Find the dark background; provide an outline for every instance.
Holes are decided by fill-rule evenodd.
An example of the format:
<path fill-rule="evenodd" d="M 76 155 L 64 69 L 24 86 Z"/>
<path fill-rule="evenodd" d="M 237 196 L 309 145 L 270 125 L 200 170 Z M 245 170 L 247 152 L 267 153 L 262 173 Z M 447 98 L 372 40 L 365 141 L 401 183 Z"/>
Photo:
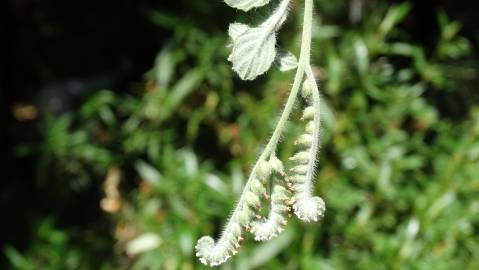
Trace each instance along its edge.
<path fill-rule="evenodd" d="M 79 194 L 75 200 L 67 200 L 65 205 L 52 206 L 47 195 L 37 191 L 34 182 L 35 170 L 32 159 L 16 157 L 16 147 L 20 144 L 35 141 L 38 135 L 36 131 L 39 124 L 36 120 L 16 121 L 12 111 L 17 104 L 35 104 L 43 113 L 46 109 L 56 114 L 72 110 L 94 90 L 104 88 L 128 91 L 132 83 L 142 80 L 144 72 L 151 67 L 153 59 L 165 40 L 172 34 L 169 30 L 158 27 L 148 18 L 151 11 L 158 9 L 184 14 L 185 19 L 193 20 L 209 31 L 222 31 L 226 26 L 229 18 L 236 14 L 218 1 L 218 7 L 213 10 L 203 8 L 200 1 L 139 1 L 133 0 L 101 1 L 3 0 L 1 11 L 1 73 L 0 95 L 2 149 L 5 159 L 0 184 L 0 210 L 4 218 L 0 223 L 0 247 L 5 243 L 10 243 L 21 250 L 29 244 L 30 225 L 35 219 L 45 214 L 54 214 L 59 217 L 60 225 L 92 223 L 101 217 L 97 207 L 98 187 L 93 186 Z M 463 26 L 461 34 L 470 40 L 477 51 L 479 47 L 477 32 L 479 21 L 477 14 L 479 2 L 474 0 L 453 1 L 413 0 L 412 11 L 404 24 L 413 34 L 412 40 L 427 47 L 435 43 L 437 35 L 436 10 L 444 9 L 452 20 L 458 20 Z M 79 209 L 75 206 L 81 206 L 82 211 L 73 213 L 67 209 Z M 58 104 L 51 100 L 61 100 Z M 208 23 L 203 19 L 207 17 Z"/>

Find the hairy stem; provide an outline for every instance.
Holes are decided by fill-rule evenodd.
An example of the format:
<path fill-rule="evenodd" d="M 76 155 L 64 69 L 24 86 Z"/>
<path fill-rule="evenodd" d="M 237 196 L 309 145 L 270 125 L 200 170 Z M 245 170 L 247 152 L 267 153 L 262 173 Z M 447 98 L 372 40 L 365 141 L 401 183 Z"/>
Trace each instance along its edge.
<path fill-rule="evenodd" d="M 303 26 L 302 35 L 300 57 L 299 56 L 298 66 L 291 91 L 282 114 L 278 122 L 271 138 L 259 159 L 263 159 L 270 154 L 274 154 L 281 135 L 292 110 L 304 75 L 305 69 L 309 65 L 310 61 L 311 39 L 313 0 L 305 0 L 304 22 Z"/>
<path fill-rule="evenodd" d="M 261 180 L 267 181 L 271 172 L 266 172 L 265 166 L 275 167 L 276 173 L 284 174 L 282 171 L 282 163 L 275 157 L 276 153 L 276 149 L 292 110 L 305 74 L 313 90 L 313 105 L 317 113 L 314 119 L 315 137 L 312 147 L 314 156 L 310 161 L 310 167 L 313 168 L 319 142 L 319 92 L 310 65 L 311 43 L 313 8 L 313 0 L 304 0 L 305 5 L 300 54 L 293 84 L 284 108 L 271 137 L 268 142 L 251 171 L 251 173 L 232 215 L 227 222 L 223 231 L 216 243 L 212 237 L 205 236 L 200 239 L 196 247 L 197 251 L 197 255 L 203 263 L 212 265 L 219 265 L 228 259 L 231 255 L 236 253 L 242 233 L 241 225 L 248 229 L 252 223 L 252 216 L 249 207 L 260 207 L 260 201 L 256 193 L 258 190 L 258 177 L 262 178 Z M 256 237 L 261 240 L 271 238 L 280 232 L 282 223 L 286 220 L 272 220 L 279 224 L 272 224 L 277 227 L 269 228 L 258 228 Z M 278 23 L 281 23 L 282 17 L 286 14 L 288 5 L 291 0 L 282 0 L 272 20 L 276 23 L 270 24 L 276 28 Z M 276 202 L 279 209 L 271 208 L 280 218 L 287 207 L 279 208 L 279 204 L 284 202 L 280 201 Z M 281 185 L 276 186 L 277 191 L 282 188 L 286 191 Z M 307 215 L 308 219 L 316 220 L 316 216 L 310 219 L 311 215 Z M 281 192 L 271 200 L 277 199 Z M 311 192 L 311 185 L 309 182 L 308 188 Z M 310 174 L 314 174 L 312 168 Z M 287 200 L 287 195 L 283 195 Z M 276 158 L 277 162 L 273 162 Z M 266 163 L 270 165 L 263 165 Z"/>
<path fill-rule="evenodd" d="M 277 124 L 272 136 L 263 151 L 258 160 L 265 160 L 269 155 L 273 155 L 275 151 L 281 135 L 293 108 L 295 102 L 298 94 L 299 88 L 303 79 L 306 67 L 309 67 L 310 60 L 312 25 L 313 7 L 313 0 L 305 0 L 305 7 L 303 20 L 303 24 L 300 55 L 296 72 L 292 88 L 283 111 Z M 227 226 L 236 218 L 236 215 L 243 206 L 244 202 L 244 192 L 240 198 L 233 214 L 229 220 Z M 252 179 L 255 178 L 258 161 L 252 170 L 249 178 L 245 186 L 245 190 L 248 190 Z"/>
<path fill-rule="evenodd" d="M 312 100 L 314 111 L 315 111 L 314 116 L 314 128 L 313 141 L 311 147 L 311 158 L 308 165 L 307 179 L 311 179 L 311 181 L 308 181 L 306 190 L 308 190 L 312 195 L 312 180 L 314 176 L 314 169 L 317 157 L 317 154 L 319 150 L 320 136 L 319 131 L 320 133 L 320 126 L 321 122 L 320 118 L 320 98 L 319 91 L 312 69 L 310 65 L 306 69 L 306 76 L 310 86 L 312 90 Z"/>

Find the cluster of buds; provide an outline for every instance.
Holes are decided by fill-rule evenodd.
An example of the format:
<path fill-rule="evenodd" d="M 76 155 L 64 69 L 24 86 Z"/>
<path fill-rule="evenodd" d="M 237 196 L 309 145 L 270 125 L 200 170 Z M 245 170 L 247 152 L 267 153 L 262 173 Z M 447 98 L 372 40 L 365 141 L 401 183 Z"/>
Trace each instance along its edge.
<path fill-rule="evenodd" d="M 196 255 L 204 265 L 216 266 L 222 264 L 229 258 L 237 253 L 240 246 L 240 242 L 243 240 L 242 233 L 242 229 L 239 223 L 233 220 L 230 220 L 219 240 L 215 243 L 214 239 L 209 236 L 204 236 L 198 240 L 197 244 L 195 247 L 196 251 Z"/>
<path fill-rule="evenodd" d="M 273 155 L 268 161 L 264 160 L 259 160 L 235 210 L 219 239 L 216 243 L 210 236 L 205 236 L 199 239 L 195 247 L 197 256 L 201 262 L 207 265 L 214 266 L 221 264 L 234 254 L 236 254 L 242 240 L 242 235 L 243 231 L 250 231 L 261 239 L 263 239 L 264 232 L 265 226 L 262 230 L 259 222 L 254 219 L 261 219 L 259 212 L 262 202 L 262 198 L 268 199 L 270 197 L 264 185 L 274 176 L 279 175 L 284 176 L 284 171 L 282 162 Z M 284 226 L 286 220 L 283 215 L 286 208 L 282 206 L 284 202 L 288 201 L 287 191 L 283 186 L 276 185 L 272 193 L 272 204 L 271 211 L 266 222 L 271 221 L 267 224 L 274 222 L 278 222 L 278 226 Z M 267 238 L 270 239 L 281 231 L 276 227 L 271 229 L 271 232 Z"/>
<path fill-rule="evenodd" d="M 256 221 L 252 222 L 252 226 L 251 231 L 254 235 L 254 240 L 260 241 L 269 240 L 275 237 L 284 230 L 284 226 L 287 225 L 287 214 L 290 210 L 289 204 L 290 202 L 290 196 L 288 190 L 283 186 L 279 184 L 275 184 L 273 190 L 271 197 L 271 206 L 269 214 L 267 218 L 260 221 Z"/>
<path fill-rule="evenodd" d="M 289 192 L 285 187 L 285 176 L 283 163 L 275 156 L 272 156 L 269 161 L 268 164 L 270 171 L 273 184 L 273 189 L 271 193 L 271 202 L 268 217 L 257 221 L 253 221 L 251 225 L 251 232 L 255 235 L 255 240 L 260 241 L 269 240 L 275 237 L 284 230 L 284 227 L 287 223 L 287 214 L 290 210 L 289 204 L 291 199 Z"/>
<path fill-rule="evenodd" d="M 314 176 L 317 152 L 319 147 L 319 109 L 315 106 L 319 106 L 319 98 L 318 93 L 312 93 L 310 84 L 307 79 L 303 84 L 302 89 L 302 95 L 306 102 L 316 104 L 313 106 L 310 105 L 305 108 L 301 119 L 306 122 L 305 133 L 301 135 L 295 143 L 298 148 L 298 152 L 290 158 L 296 165 L 290 169 L 291 173 L 290 179 L 293 192 L 294 190 L 293 201 L 293 209 L 296 216 L 300 219 L 307 222 L 316 221 L 324 215 L 325 209 L 325 203 L 320 197 L 312 196 L 313 191 L 312 183 Z"/>
<path fill-rule="evenodd" d="M 289 159 L 295 163 L 290 170 L 290 177 L 286 176 L 283 164 L 274 154 L 268 160 L 260 158 L 255 166 L 236 208 L 217 242 L 209 236 L 205 236 L 199 239 L 196 246 L 196 254 L 202 263 L 212 266 L 221 264 L 238 252 L 244 231 L 249 231 L 254 235 L 254 239 L 258 241 L 270 240 L 283 231 L 286 224 L 291 204 L 296 216 L 301 220 L 308 222 L 319 220 L 325 213 L 325 202 L 319 197 L 313 195 L 312 181 L 314 177 L 315 163 L 319 145 L 319 94 L 312 92 L 307 80 L 302 87 L 302 95 L 310 105 L 305 108 L 301 119 L 306 121 L 305 132 L 295 141 L 298 151 Z M 271 199 L 268 217 L 260 217 L 261 204 L 267 199 Z M 267 189 L 271 182 L 272 190 Z"/>
<path fill-rule="evenodd" d="M 313 195 L 312 183 L 316 158 L 319 146 L 319 92 L 310 66 L 313 10 L 313 0 L 304 0 L 304 18 L 301 50 L 299 60 L 291 53 L 276 54 L 276 33 L 286 20 L 291 0 L 281 0 L 268 18 L 256 27 L 240 23 L 231 24 L 228 31 L 231 41 L 231 53 L 228 59 L 232 64 L 232 69 L 244 80 L 252 80 L 269 70 L 275 60 L 279 65 L 279 70 L 284 71 L 296 69 L 296 75 L 287 102 L 270 139 L 255 165 L 238 202 L 219 239 L 215 241 L 211 236 L 205 236 L 199 239 L 195 247 L 197 256 L 204 265 L 214 266 L 224 263 L 228 258 L 237 253 L 245 232 L 250 231 L 254 236 L 255 240 L 260 241 L 272 239 L 284 230 L 291 207 L 298 218 L 304 221 L 315 221 L 324 215 L 325 207 L 322 199 Z M 300 89 L 303 75 L 309 80 L 302 85 L 301 94 L 310 104 L 304 109 L 302 118 L 307 122 L 304 133 L 296 140 L 299 150 L 291 159 L 295 164 L 291 171 L 291 177 L 286 176 L 282 162 L 275 156 L 277 146 L 284 131 Z M 222 0 L 230 6 L 245 11 L 267 5 L 272 0 Z M 261 216 L 261 206 L 270 198 L 269 212 L 265 218 Z"/>

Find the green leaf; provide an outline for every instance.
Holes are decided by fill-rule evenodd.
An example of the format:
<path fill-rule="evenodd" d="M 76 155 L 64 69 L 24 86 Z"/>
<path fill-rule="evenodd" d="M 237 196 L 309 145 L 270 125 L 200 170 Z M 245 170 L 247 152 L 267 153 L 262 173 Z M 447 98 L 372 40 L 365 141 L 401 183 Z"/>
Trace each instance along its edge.
<path fill-rule="evenodd" d="M 169 45 L 165 46 L 157 56 L 155 60 L 155 77 L 158 87 L 167 87 L 172 78 L 176 63 L 173 55 L 173 47 L 170 43 Z"/>
<path fill-rule="evenodd" d="M 233 50 L 229 59 L 233 65 L 233 70 L 238 73 L 241 79 L 246 80 L 252 80 L 269 70 L 275 58 L 276 54 L 275 48 L 276 44 L 276 36 L 275 32 L 268 32 L 269 28 L 265 25 L 253 28 L 249 28 L 241 35 L 234 40 L 233 41 Z"/>
<path fill-rule="evenodd" d="M 145 233 L 143 234 L 138 236 L 126 244 L 126 250 L 127 254 L 131 256 L 146 252 L 147 251 L 157 248 L 161 244 L 162 240 L 159 235 L 158 235 L 154 233 Z"/>
<path fill-rule="evenodd" d="M 185 74 L 173 87 L 167 98 L 165 106 L 163 116 L 162 114 L 161 119 L 166 119 L 170 117 L 174 110 L 178 107 L 185 97 L 189 94 L 200 85 L 204 78 L 204 71 L 200 68 L 195 68 L 197 69 L 192 69 Z"/>
<path fill-rule="evenodd" d="M 278 56 L 276 62 L 277 60 L 278 69 L 283 72 L 295 69 L 298 65 L 298 61 L 295 55 L 294 56 L 291 52 L 287 52 Z"/>
<path fill-rule="evenodd" d="M 382 22 L 379 27 L 380 32 L 385 35 L 386 35 L 393 29 L 395 25 L 401 22 L 406 16 L 409 12 L 410 8 L 410 4 L 408 3 L 403 3 L 403 4 L 390 8 L 390 9 Z"/>
<path fill-rule="evenodd" d="M 366 45 L 363 40 L 358 38 L 354 43 L 354 49 L 357 67 L 360 74 L 364 74 L 367 72 L 369 64 L 369 56 L 368 49 Z"/>
<path fill-rule="evenodd" d="M 142 179 L 149 182 L 153 184 L 158 184 L 160 181 L 162 177 L 159 171 L 155 168 L 149 164 L 141 160 L 139 160 L 134 164 L 135 168 Z"/>
<path fill-rule="evenodd" d="M 249 26 L 245 24 L 239 23 L 231 23 L 229 26 L 228 33 L 230 37 L 233 41 L 248 30 Z"/>
<path fill-rule="evenodd" d="M 237 25 L 232 25 L 233 48 L 232 52 L 228 59 L 233 65 L 233 70 L 244 80 L 252 80 L 269 70 L 276 56 L 276 32 L 284 21 L 286 17 L 289 0 L 283 0 L 277 9 L 271 15 L 267 20 L 257 27 L 248 27 Z M 237 32 L 243 32 L 241 35 L 237 36 Z"/>
<path fill-rule="evenodd" d="M 14 248 L 9 245 L 4 249 L 4 253 L 7 258 L 12 265 L 17 269 L 28 269 L 32 266 L 31 265 L 25 257 Z"/>

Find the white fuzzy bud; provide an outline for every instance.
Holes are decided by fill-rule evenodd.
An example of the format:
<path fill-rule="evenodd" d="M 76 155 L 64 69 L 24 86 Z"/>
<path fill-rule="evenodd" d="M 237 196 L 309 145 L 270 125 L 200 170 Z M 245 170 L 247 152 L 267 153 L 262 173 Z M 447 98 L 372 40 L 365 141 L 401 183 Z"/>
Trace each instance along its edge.
<path fill-rule="evenodd" d="M 306 125 L 305 130 L 307 133 L 312 135 L 313 133 L 314 135 L 315 128 L 314 121 L 309 121 Z"/>
<path fill-rule="evenodd" d="M 303 151 L 296 153 L 294 156 L 289 158 L 290 160 L 295 161 L 300 164 L 305 164 L 309 163 L 309 162 L 311 158 L 311 153 L 307 151 Z"/>
<path fill-rule="evenodd" d="M 203 264 L 213 266 L 221 264 L 225 262 L 231 255 L 235 254 L 236 250 L 239 246 L 239 241 L 241 238 L 241 228 L 239 224 L 235 222 L 230 222 L 223 233 L 221 238 L 215 243 L 214 239 L 209 236 L 205 236 L 199 239 L 195 247 L 196 255 L 200 260 Z"/>
<path fill-rule="evenodd" d="M 270 163 L 264 160 L 259 160 L 257 166 L 256 171 L 256 175 L 261 179 L 267 179 L 271 174 L 271 168 L 272 170 Z"/>
<path fill-rule="evenodd" d="M 238 239 L 242 235 L 242 231 L 241 227 L 238 223 L 234 222 L 230 225 L 230 231 L 233 236 Z"/>
<path fill-rule="evenodd" d="M 250 222 L 252 218 L 253 214 L 253 211 L 247 206 L 249 205 L 244 204 L 242 208 L 238 210 L 237 217 L 237 222 L 242 226 L 247 226 Z"/>
<path fill-rule="evenodd" d="M 291 182 L 295 183 L 296 184 L 301 184 L 305 183 L 308 179 L 309 178 L 305 175 L 293 175 L 291 178 Z"/>
<path fill-rule="evenodd" d="M 312 120 L 314 118 L 315 110 L 313 106 L 309 106 L 305 108 L 303 112 L 302 119 L 305 120 Z"/>
<path fill-rule="evenodd" d="M 251 183 L 251 191 L 255 193 L 256 194 L 262 194 L 266 193 L 266 189 L 261 181 L 257 180 L 259 179 L 254 178 Z"/>
<path fill-rule="evenodd" d="M 213 249 L 215 244 L 214 239 L 208 236 L 202 236 L 197 242 L 196 247 L 195 245 L 196 252 L 196 256 L 198 256 L 203 264 L 208 265 L 209 261 L 210 254 Z"/>
<path fill-rule="evenodd" d="M 310 147 L 314 139 L 314 137 L 312 135 L 308 134 L 302 134 L 295 142 L 296 145 L 300 145 Z"/>
<path fill-rule="evenodd" d="M 301 90 L 302 96 L 304 99 L 308 99 L 311 95 L 311 91 L 312 92 L 311 86 L 308 80 L 305 80 L 302 85 L 302 89 Z"/>
<path fill-rule="evenodd" d="M 274 171 L 280 174 L 284 174 L 284 167 L 282 161 L 277 158 L 276 156 L 272 156 L 269 161 L 269 163 L 271 167 L 273 170 Z"/>
<path fill-rule="evenodd" d="M 296 174 L 304 175 L 305 174 L 308 172 L 309 168 L 307 165 L 300 165 L 296 166 L 290 169 L 290 171 Z"/>
<path fill-rule="evenodd" d="M 275 186 L 275 189 L 275 190 L 272 195 L 272 201 L 276 202 L 274 203 L 280 204 L 283 202 L 287 201 L 289 199 L 288 192 L 284 187 L 280 186 L 279 187 L 281 188 L 276 188 L 279 185 Z"/>
<path fill-rule="evenodd" d="M 275 237 L 283 230 L 284 222 L 282 222 L 287 220 L 284 216 L 272 212 L 267 220 L 262 222 L 256 222 L 252 223 L 252 227 L 251 232 L 255 235 L 254 239 L 257 241 L 269 240 Z"/>
<path fill-rule="evenodd" d="M 258 221 L 250 223 L 252 226 L 251 231 L 255 236 L 255 240 L 260 241 L 268 240 L 273 238 L 277 236 L 283 230 L 283 226 L 286 225 L 287 221 L 285 214 L 290 210 L 287 204 L 289 196 L 288 195 L 288 191 L 283 187 L 279 185 L 275 185 L 273 189 L 272 196 L 270 213 L 267 219 L 263 221 Z"/>
<path fill-rule="evenodd" d="M 245 197 L 244 197 L 247 204 L 251 207 L 256 207 L 260 206 L 260 200 L 258 196 L 254 193 L 250 191 L 248 191 L 247 193 L 246 191 Z"/>
<path fill-rule="evenodd" d="M 324 201 L 319 197 L 313 197 L 299 198 L 296 195 L 296 200 L 293 206 L 294 211 L 297 217 L 302 220 L 307 222 L 316 221 L 323 217 L 326 209 Z"/>

